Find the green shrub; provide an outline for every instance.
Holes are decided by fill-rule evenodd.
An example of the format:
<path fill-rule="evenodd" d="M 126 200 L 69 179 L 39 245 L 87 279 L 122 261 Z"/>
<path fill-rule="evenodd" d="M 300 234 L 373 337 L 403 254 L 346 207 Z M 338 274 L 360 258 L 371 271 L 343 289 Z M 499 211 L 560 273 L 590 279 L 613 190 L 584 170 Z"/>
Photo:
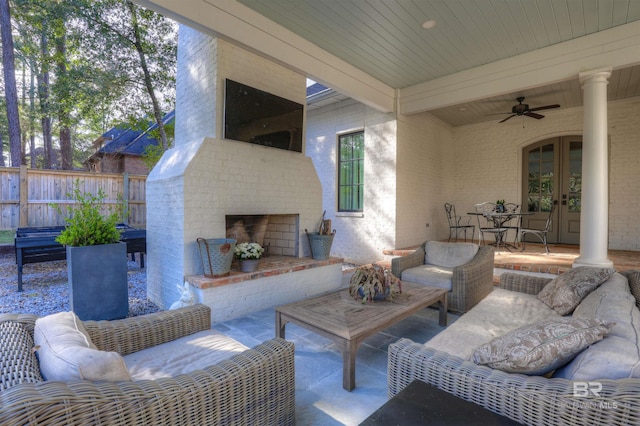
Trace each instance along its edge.
<path fill-rule="evenodd" d="M 67 224 L 66 227 L 56 239 L 56 241 L 65 246 L 85 246 L 107 244 L 115 243 L 119 241 L 121 231 L 116 227 L 122 212 L 121 203 L 119 208 L 111 208 L 108 215 L 102 215 L 104 203 L 106 196 L 102 189 L 99 190 L 97 195 L 80 191 L 80 182 L 78 179 L 74 185 L 73 193 L 68 195 L 69 197 L 73 196 L 76 201 L 76 205 L 67 207 L 68 216 L 65 220 Z"/>

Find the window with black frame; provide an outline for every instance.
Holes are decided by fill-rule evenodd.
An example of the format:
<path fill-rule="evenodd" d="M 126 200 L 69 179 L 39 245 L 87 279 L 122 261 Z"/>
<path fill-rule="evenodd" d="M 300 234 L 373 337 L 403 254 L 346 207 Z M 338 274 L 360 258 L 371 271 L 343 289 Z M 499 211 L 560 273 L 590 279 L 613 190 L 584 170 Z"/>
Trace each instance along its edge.
<path fill-rule="evenodd" d="M 359 131 L 351 133 L 339 135 L 339 146 L 338 207 L 338 211 L 343 212 L 363 212 L 364 186 L 364 131 Z"/>

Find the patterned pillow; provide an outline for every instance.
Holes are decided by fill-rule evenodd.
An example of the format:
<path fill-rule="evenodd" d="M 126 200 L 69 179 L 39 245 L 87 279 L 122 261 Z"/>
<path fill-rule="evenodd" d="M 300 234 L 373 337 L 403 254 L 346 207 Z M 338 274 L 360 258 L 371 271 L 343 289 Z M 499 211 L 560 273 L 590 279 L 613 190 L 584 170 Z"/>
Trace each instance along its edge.
<path fill-rule="evenodd" d="M 630 290 L 636 301 L 636 306 L 640 309 L 640 270 L 630 270 L 622 273 L 628 280 Z"/>
<path fill-rule="evenodd" d="M 475 364 L 484 365 L 510 373 L 520 373 L 532 375 L 542 375 L 566 364 L 584 349 L 603 338 L 614 324 L 594 319 L 579 319 L 571 317 L 544 321 L 522 327 L 494 339 L 476 349 L 472 355 L 471 359 Z"/>
<path fill-rule="evenodd" d="M 18 384 L 27 382 L 36 383 L 44 381 L 41 375 L 38 362 L 34 352 L 34 342 L 32 336 L 24 326 L 18 322 L 9 321 L 0 323 L 0 347 L 2 358 L 2 367 L 0 373 L 0 390 L 5 390 Z"/>
<path fill-rule="evenodd" d="M 563 316 L 571 313 L 586 296 L 609 278 L 616 271 L 613 269 L 605 268 L 583 267 L 576 267 L 560 275 L 548 283 L 537 295 L 538 299 Z"/>

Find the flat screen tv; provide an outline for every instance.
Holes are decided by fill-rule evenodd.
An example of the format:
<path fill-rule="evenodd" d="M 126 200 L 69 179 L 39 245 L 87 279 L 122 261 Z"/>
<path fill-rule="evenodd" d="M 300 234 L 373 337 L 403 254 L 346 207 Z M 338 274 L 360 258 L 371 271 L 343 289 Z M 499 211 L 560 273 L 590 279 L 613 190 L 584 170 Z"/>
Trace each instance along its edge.
<path fill-rule="evenodd" d="M 231 80 L 226 78 L 225 84 L 224 119 L 224 138 L 293 151 L 302 152 L 302 145 L 304 106 L 295 102 L 255 88 Z"/>

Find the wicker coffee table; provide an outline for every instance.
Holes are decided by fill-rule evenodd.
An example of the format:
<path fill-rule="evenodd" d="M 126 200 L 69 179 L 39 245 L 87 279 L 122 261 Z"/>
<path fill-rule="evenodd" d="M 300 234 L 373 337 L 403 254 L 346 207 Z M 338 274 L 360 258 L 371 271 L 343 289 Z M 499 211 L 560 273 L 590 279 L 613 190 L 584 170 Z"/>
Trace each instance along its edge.
<path fill-rule="evenodd" d="M 290 322 L 324 336 L 336 342 L 343 356 L 343 388 L 348 391 L 355 389 L 355 360 L 358 347 L 366 338 L 408 317 L 422 309 L 435 304 L 439 304 L 439 324 L 444 327 L 447 323 L 447 291 L 443 289 L 413 285 L 402 283 L 402 294 L 396 296 L 393 302 L 381 301 L 365 304 L 353 299 L 347 289 L 281 306 L 276 308 L 276 337 L 285 338 L 285 325 Z"/>

